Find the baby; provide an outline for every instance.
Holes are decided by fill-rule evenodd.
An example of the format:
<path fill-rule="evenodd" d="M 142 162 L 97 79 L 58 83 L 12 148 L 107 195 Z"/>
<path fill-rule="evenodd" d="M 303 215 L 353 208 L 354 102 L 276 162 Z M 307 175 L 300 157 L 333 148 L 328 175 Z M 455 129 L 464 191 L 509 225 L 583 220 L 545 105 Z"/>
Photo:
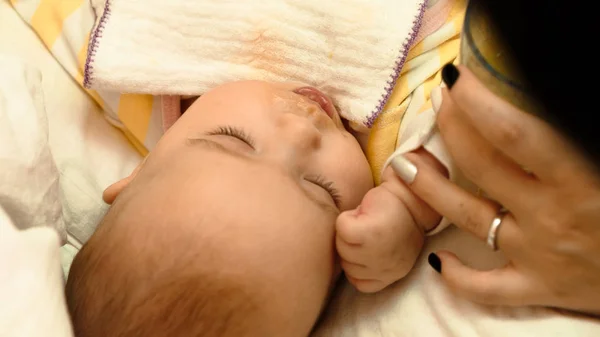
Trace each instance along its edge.
<path fill-rule="evenodd" d="M 307 336 L 315 323 L 340 272 L 336 249 L 349 280 L 361 291 L 377 291 L 404 276 L 411 268 L 422 247 L 424 234 L 439 223 L 441 217 L 415 197 L 390 170 L 386 171 L 382 184 L 375 188 L 369 166 L 358 142 L 346 129 L 331 100 L 315 88 L 292 83 L 278 84 L 244 80 L 223 85 L 201 96 L 165 134 L 152 152 L 131 175 L 107 188 L 103 197 L 112 206 L 94 234 L 73 261 L 65 290 L 76 336 Z M 443 169 L 427 152 L 416 152 L 437 167 Z"/>

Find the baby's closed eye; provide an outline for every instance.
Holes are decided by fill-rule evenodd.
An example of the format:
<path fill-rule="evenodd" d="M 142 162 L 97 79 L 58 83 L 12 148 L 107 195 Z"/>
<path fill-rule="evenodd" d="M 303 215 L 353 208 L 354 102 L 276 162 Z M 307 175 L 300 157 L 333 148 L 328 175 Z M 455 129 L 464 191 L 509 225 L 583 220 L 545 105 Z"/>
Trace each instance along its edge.
<path fill-rule="evenodd" d="M 336 208 L 340 209 L 342 200 L 339 191 L 335 186 L 333 182 L 328 180 L 320 175 L 315 175 L 306 177 L 304 179 L 318 186 L 322 189 L 328 193 Z"/>

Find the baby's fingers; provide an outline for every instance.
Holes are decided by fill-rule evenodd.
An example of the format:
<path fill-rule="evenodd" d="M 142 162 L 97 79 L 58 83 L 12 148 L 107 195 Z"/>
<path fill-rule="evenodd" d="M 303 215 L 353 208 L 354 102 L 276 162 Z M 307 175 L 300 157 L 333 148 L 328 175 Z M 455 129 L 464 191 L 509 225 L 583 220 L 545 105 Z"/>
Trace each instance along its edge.
<path fill-rule="evenodd" d="M 363 245 L 369 243 L 376 242 L 380 243 L 391 234 L 390 231 L 394 229 L 394 224 L 402 220 L 401 214 L 405 207 L 403 203 L 387 189 L 382 186 L 378 186 L 368 191 L 361 203 L 356 209 L 344 212 L 339 215 L 336 222 L 336 231 L 338 236 L 347 243 L 353 245 Z"/>
<path fill-rule="evenodd" d="M 346 277 L 349 283 L 353 285 L 358 291 L 365 293 L 374 293 L 379 291 L 385 288 L 388 284 L 378 280 L 366 279 L 359 279 L 355 278 L 350 275 L 346 274 Z"/>
<path fill-rule="evenodd" d="M 375 279 L 373 276 L 373 271 L 366 266 L 366 265 L 350 262 L 342 258 L 340 264 L 346 275 L 350 276 L 356 279 Z"/>
<path fill-rule="evenodd" d="M 368 257 L 366 256 L 364 247 L 357 245 L 351 245 L 341 240 L 339 236 L 336 236 L 336 248 L 341 259 L 340 263 L 347 279 L 358 291 L 365 293 L 371 293 L 376 292 L 386 287 L 390 283 L 387 283 L 375 278 L 375 272 L 365 264 L 368 262 Z"/>
<path fill-rule="evenodd" d="M 340 239 L 344 242 L 351 245 L 360 245 L 365 244 L 368 233 L 368 227 L 364 221 L 360 221 L 359 217 L 361 213 L 360 205 L 357 209 L 343 212 L 338 216 L 336 223 L 336 232 L 338 239 Z"/>
<path fill-rule="evenodd" d="M 356 245 L 350 244 L 341 238 L 339 234 L 335 238 L 336 249 L 338 254 L 342 260 L 357 265 L 366 266 L 368 261 L 368 257 L 366 256 L 364 247 L 361 245 Z"/>
<path fill-rule="evenodd" d="M 510 264 L 501 268 L 485 271 L 476 270 L 464 265 L 453 253 L 447 252 L 440 252 L 436 254 L 430 254 L 428 259 L 433 268 L 440 271 L 442 277 L 448 286 L 460 295 L 465 297 L 475 302 L 490 305 L 500 305 L 519 306 L 532 304 L 531 291 L 530 282 Z"/>

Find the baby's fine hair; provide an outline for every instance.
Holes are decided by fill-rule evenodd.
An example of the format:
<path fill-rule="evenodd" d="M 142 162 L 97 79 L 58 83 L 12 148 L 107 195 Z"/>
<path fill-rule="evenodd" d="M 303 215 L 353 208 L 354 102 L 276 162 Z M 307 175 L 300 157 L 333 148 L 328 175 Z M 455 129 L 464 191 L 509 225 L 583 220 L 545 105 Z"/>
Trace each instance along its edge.
<path fill-rule="evenodd" d="M 225 337 L 258 336 L 260 329 L 259 323 L 261 314 L 253 293 L 241 278 L 234 278 L 219 272 L 218 266 L 206 265 L 207 258 L 199 258 L 203 252 L 192 240 L 181 240 L 175 235 L 148 232 L 142 237 L 133 237 L 120 222 L 133 217 L 123 215 L 127 203 L 116 203 L 109 211 L 97 231 L 76 256 L 71 267 L 66 287 L 67 303 L 76 337 L 175 337 L 182 336 Z M 135 226 L 143 226 L 147 224 L 140 223 Z"/>

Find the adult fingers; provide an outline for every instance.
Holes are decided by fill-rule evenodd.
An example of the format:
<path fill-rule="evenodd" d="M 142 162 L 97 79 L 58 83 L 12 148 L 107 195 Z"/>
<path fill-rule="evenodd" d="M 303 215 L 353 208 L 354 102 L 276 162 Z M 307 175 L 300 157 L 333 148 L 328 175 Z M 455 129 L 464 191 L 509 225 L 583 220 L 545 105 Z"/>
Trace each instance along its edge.
<path fill-rule="evenodd" d="M 500 201 L 503 205 L 512 210 L 529 203 L 538 195 L 538 189 L 539 181 L 527 173 L 517 164 L 496 148 L 475 129 L 467 118 L 460 112 L 458 107 L 446 90 L 443 90 L 443 103 L 438 113 L 438 122 L 440 133 L 452 158 L 463 174 L 495 200 Z"/>
<path fill-rule="evenodd" d="M 446 284 L 456 293 L 475 302 L 490 305 L 499 305 L 520 306 L 534 303 L 534 294 L 532 291 L 532 286 L 528 279 L 520 273 L 510 264 L 501 268 L 485 271 L 476 270 L 464 265 L 453 253 L 447 252 L 439 252 L 430 254 L 428 259 L 430 264 L 439 271 Z"/>
<path fill-rule="evenodd" d="M 561 181 L 572 172 L 570 165 L 574 161 L 572 148 L 563 140 L 561 136 L 546 123 L 533 115 L 522 111 L 495 95 L 479 82 L 475 76 L 464 66 L 456 67 L 450 64 L 445 66 L 442 73 L 444 80 L 450 89 L 450 94 L 453 100 L 471 121 L 475 129 L 492 144 L 519 164 L 530 170 L 538 177 L 543 180 Z"/>
<path fill-rule="evenodd" d="M 392 167 L 407 183 L 413 192 L 439 213 L 446 217 L 457 226 L 472 233 L 484 241 L 487 237 L 491 223 L 498 213 L 500 207 L 490 200 L 478 197 L 462 189 L 437 172 L 424 165 L 416 155 L 410 153 L 403 156 L 399 156 L 392 161 Z M 506 214 L 497 234 L 497 246 L 504 250 L 510 250 L 521 246 L 522 235 L 511 214 Z M 411 176 L 406 172 L 414 172 Z"/>

